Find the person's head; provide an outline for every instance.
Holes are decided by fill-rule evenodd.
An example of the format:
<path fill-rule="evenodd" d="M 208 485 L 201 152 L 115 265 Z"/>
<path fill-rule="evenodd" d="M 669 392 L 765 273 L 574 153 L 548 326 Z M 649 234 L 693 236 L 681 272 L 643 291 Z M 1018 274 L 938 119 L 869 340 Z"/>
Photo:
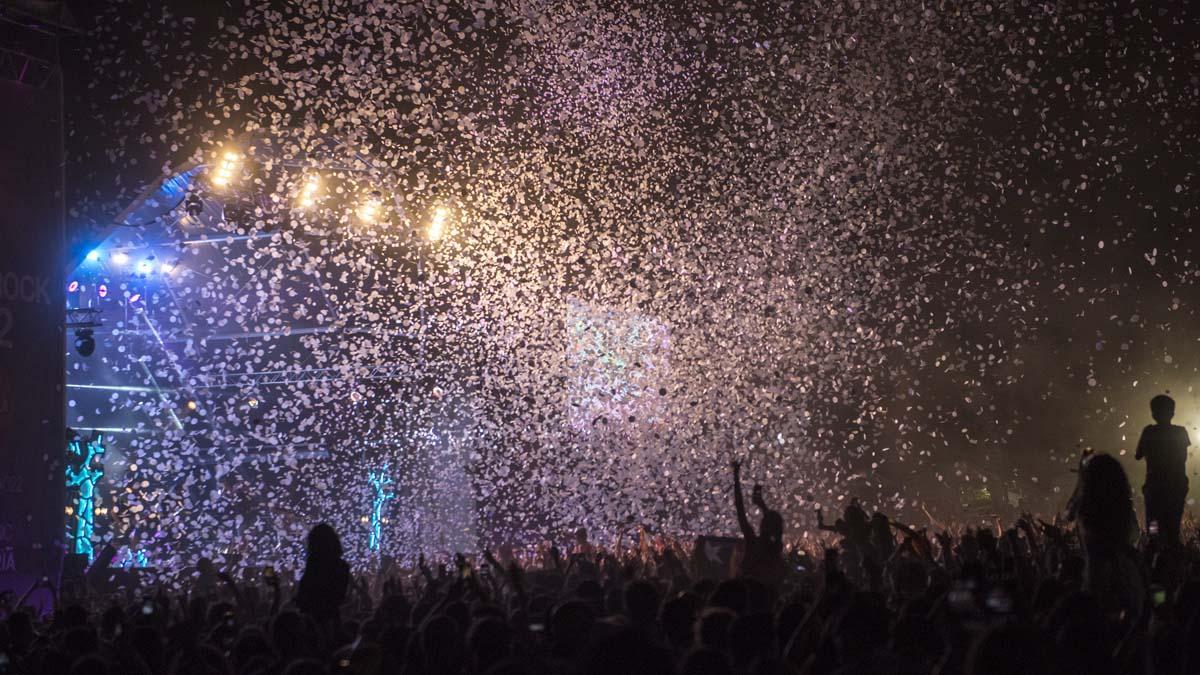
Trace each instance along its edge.
<path fill-rule="evenodd" d="M 463 636 L 458 623 L 447 615 L 440 615 L 434 617 L 425 623 L 420 630 L 420 641 L 422 654 L 426 668 L 434 672 L 452 672 L 460 668 L 463 657 Z"/>
<path fill-rule="evenodd" d="M 467 638 L 467 644 L 477 671 L 483 671 L 498 663 L 509 655 L 513 637 L 511 628 L 501 619 L 493 616 L 489 616 L 477 620 L 468 631 Z"/>
<path fill-rule="evenodd" d="M 730 610 L 735 613 L 744 612 L 747 606 L 747 587 L 742 579 L 728 579 L 719 583 L 708 599 L 708 605 L 714 607 L 722 607 Z"/>
<path fill-rule="evenodd" d="M 322 522 L 313 527 L 310 531 L 307 538 L 307 552 L 308 560 L 333 561 L 340 559 L 342 555 L 342 548 L 339 537 L 333 527 L 326 523 Z"/>
<path fill-rule="evenodd" d="M 578 544 L 582 545 L 587 544 L 588 540 L 588 533 L 587 528 L 581 527 L 576 530 L 575 535 L 575 539 Z"/>
<path fill-rule="evenodd" d="M 1108 531 L 1119 539 L 1125 538 L 1117 533 L 1129 523 L 1132 510 L 1132 494 L 1128 478 L 1121 464 L 1111 455 L 1100 453 L 1088 457 L 1083 463 L 1079 472 L 1079 516 L 1081 524 L 1095 532 Z"/>
<path fill-rule="evenodd" d="M 760 525 L 760 536 L 773 543 L 782 543 L 784 525 L 782 517 L 778 511 L 767 509 L 763 513 Z"/>
<path fill-rule="evenodd" d="M 690 597 L 682 595 L 671 599 L 663 604 L 660 614 L 660 621 L 667 641 L 674 649 L 683 649 L 691 644 L 692 634 L 692 625 L 695 619 L 695 601 Z"/>
<path fill-rule="evenodd" d="M 737 616 L 733 611 L 720 607 L 709 607 L 703 611 L 696 623 L 694 644 L 700 647 L 715 649 L 719 651 L 727 651 L 729 644 L 729 629 Z"/>
<path fill-rule="evenodd" d="M 860 538 L 866 536 L 870 530 L 869 518 L 864 510 L 855 498 L 845 507 L 841 520 L 852 538 Z"/>
<path fill-rule="evenodd" d="M 891 529 L 890 522 L 886 514 L 876 510 L 870 517 L 870 524 L 873 536 L 878 538 L 882 537 L 891 538 Z"/>
<path fill-rule="evenodd" d="M 309 648 L 303 618 L 298 612 L 291 610 L 285 610 L 276 615 L 271 624 L 271 638 L 274 649 L 285 659 L 297 658 L 305 654 Z"/>
<path fill-rule="evenodd" d="M 1175 413 L 1175 402 L 1170 396 L 1164 395 L 1158 395 L 1153 397 L 1150 404 L 1153 419 L 1160 424 L 1168 424 L 1172 419 Z"/>
<path fill-rule="evenodd" d="M 550 615 L 549 631 L 554 650 L 559 656 L 566 656 L 580 653 L 586 645 L 591 630 L 595 622 L 595 614 L 587 604 L 577 601 L 567 601 L 554 608 Z"/>
<path fill-rule="evenodd" d="M 653 584 L 645 580 L 636 580 L 628 583 L 624 590 L 624 607 L 630 621 L 636 626 L 644 626 L 652 624 L 656 618 L 658 612 L 660 600 L 658 591 Z"/>

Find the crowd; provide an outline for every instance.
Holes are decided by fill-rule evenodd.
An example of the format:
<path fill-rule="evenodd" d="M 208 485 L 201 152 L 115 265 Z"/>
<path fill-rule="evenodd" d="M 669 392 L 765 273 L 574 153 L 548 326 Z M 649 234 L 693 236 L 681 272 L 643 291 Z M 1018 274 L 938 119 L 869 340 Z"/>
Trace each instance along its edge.
<path fill-rule="evenodd" d="M 344 562 L 338 536 L 329 525 L 316 525 L 308 535 L 305 567 L 297 582 L 269 568 L 242 571 L 238 580 L 201 560 L 179 591 L 156 590 L 143 597 L 98 597 L 94 591 L 62 598 L 51 616 L 39 618 L 12 602 L 0 627 L 0 673 L 308 675 L 322 673 L 433 675 L 641 674 L 719 675 L 734 673 L 1005 675 L 1051 673 L 1190 675 L 1200 672 L 1200 552 L 1192 532 L 1181 535 L 1180 520 L 1186 495 L 1186 433 L 1170 424 L 1173 402 L 1154 399 L 1155 425 L 1145 430 L 1136 455 L 1147 460 L 1147 528 L 1139 527 L 1128 477 L 1109 454 L 1086 454 L 1080 462 L 1077 487 L 1062 519 L 1048 522 L 1026 515 L 1010 526 L 938 531 L 904 525 L 851 501 L 833 524 L 822 523 L 831 545 L 816 553 L 784 543 L 785 522 L 758 485 L 750 495 L 760 521 L 755 525 L 745 503 L 738 463 L 731 467 L 741 547 L 728 570 L 713 570 L 704 547 L 644 539 L 635 546 L 608 549 L 595 545 L 581 529 L 564 551 L 552 546 L 538 563 L 520 561 L 508 550 L 431 564 L 422 559 L 413 571 L 384 568 L 360 577 Z"/>

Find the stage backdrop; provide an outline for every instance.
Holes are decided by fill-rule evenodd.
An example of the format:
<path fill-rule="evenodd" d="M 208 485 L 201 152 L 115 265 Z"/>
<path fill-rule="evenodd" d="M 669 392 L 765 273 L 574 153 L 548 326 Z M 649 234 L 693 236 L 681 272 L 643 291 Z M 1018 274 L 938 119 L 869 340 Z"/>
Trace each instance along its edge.
<path fill-rule="evenodd" d="M 64 228 L 60 194 L 62 190 L 60 116 L 57 88 L 44 89 L 0 81 L 0 587 L 12 587 L 37 575 L 53 575 L 57 572 L 65 532 L 63 460 L 65 443 L 64 414 Z"/>

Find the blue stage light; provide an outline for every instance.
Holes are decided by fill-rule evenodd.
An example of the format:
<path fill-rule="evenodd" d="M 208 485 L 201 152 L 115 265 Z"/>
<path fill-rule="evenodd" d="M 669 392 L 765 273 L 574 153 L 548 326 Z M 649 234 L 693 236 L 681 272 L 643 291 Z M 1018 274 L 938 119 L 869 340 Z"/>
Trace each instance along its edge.
<path fill-rule="evenodd" d="M 378 551 L 381 545 L 382 537 L 382 530 L 383 510 L 386 502 L 394 498 L 396 494 L 386 489 L 394 482 L 388 474 L 389 467 L 386 463 L 378 472 L 368 471 L 368 479 L 373 491 L 372 507 L 369 525 L 369 535 L 368 548 L 372 551 Z"/>
<path fill-rule="evenodd" d="M 66 469 L 66 483 L 69 490 L 74 492 L 73 507 L 68 510 L 71 520 L 67 536 L 70 543 L 72 553 L 87 555 L 89 561 L 94 559 L 93 539 L 94 531 L 94 518 L 96 510 L 96 484 L 104 474 L 102 459 L 106 451 L 103 437 L 98 435 L 85 443 L 79 440 L 72 440 L 68 446 L 68 454 L 72 459 Z"/>

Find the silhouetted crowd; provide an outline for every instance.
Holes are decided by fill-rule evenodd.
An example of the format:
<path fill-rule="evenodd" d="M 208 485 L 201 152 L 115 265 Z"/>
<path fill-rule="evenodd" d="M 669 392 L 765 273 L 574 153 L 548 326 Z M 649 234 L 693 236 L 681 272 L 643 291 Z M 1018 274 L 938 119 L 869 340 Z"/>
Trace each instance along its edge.
<path fill-rule="evenodd" d="M 298 580 L 270 568 L 241 570 L 236 580 L 205 559 L 185 575 L 181 590 L 118 595 L 83 592 L 60 601 L 52 615 L 39 619 L 12 601 L 0 629 L 1 673 L 311 675 L 329 673 L 430 675 L 623 674 L 998 675 L 1055 673 L 1189 675 L 1200 673 L 1200 552 L 1195 531 L 1180 526 L 1186 490 L 1186 432 L 1169 424 L 1174 403 L 1162 396 L 1151 405 L 1158 423 L 1145 430 L 1136 455 L 1148 461 L 1146 528 L 1139 526 L 1129 481 L 1119 462 L 1106 454 L 1084 454 L 1066 514 L 1049 523 L 1027 514 L 1008 527 L 944 529 L 906 525 L 851 501 L 833 524 L 820 520 L 830 545 L 812 550 L 784 543 L 784 520 L 757 485 L 750 498 L 760 523 L 753 523 L 744 500 L 739 464 L 732 464 L 734 505 L 742 535 L 732 559 L 714 558 L 710 546 L 644 536 L 627 546 L 599 547 L 581 529 L 563 549 L 548 547 L 537 560 L 520 560 L 509 549 L 429 564 L 422 558 L 413 570 L 385 566 L 360 576 L 344 561 L 338 536 L 329 525 L 316 525 L 308 535 L 305 567 Z"/>

